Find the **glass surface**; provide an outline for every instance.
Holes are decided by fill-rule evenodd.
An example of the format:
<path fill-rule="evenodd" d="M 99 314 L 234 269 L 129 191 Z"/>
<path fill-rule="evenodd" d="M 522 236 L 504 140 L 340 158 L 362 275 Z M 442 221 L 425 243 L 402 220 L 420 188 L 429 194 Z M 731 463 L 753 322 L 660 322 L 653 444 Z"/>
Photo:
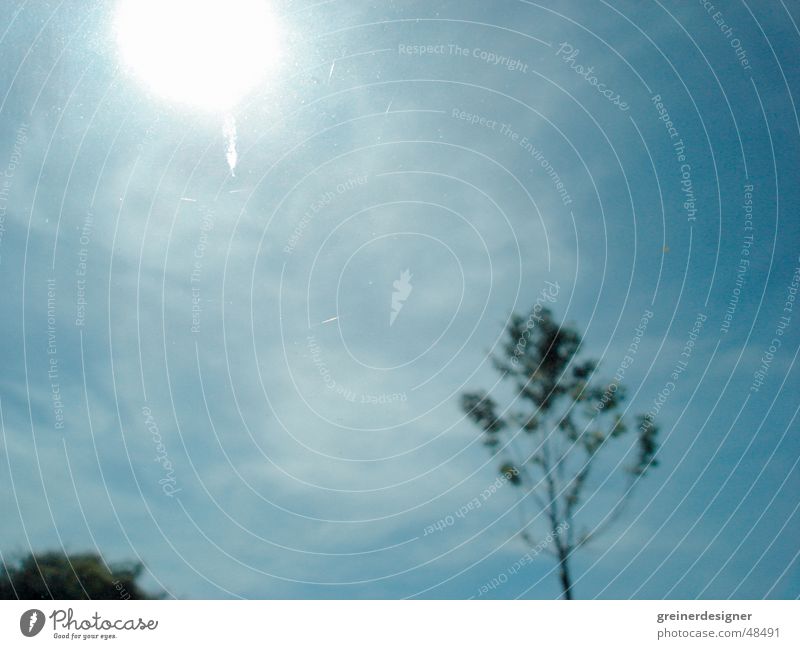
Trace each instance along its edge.
<path fill-rule="evenodd" d="M 795 598 L 798 594 L 798 372 L 800 256 L 798 217 L 798 3 L 590 2 L 349 2 L 122 0 L 115 2 L 4 2 L 0 7 L 0 272 L 2 276 L 0 554 L 13 574 L 30 554 L 64 568 L 64 557 L 102 555 L 112 580 L 91 596 L 157 595 L 180 598 Z M 49 593 L 29 558 L 36 593 Z"/>

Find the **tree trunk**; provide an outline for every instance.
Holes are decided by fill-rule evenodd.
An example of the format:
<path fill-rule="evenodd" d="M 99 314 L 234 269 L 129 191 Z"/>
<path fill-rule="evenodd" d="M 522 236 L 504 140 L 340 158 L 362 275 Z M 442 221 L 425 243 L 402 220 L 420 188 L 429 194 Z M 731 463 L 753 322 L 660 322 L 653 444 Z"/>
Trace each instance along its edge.
<path fill-rule="evenodd" d="M 559 546 L 558 551 L 560 563 L 559 564 L 559 573 L 562 589 L 562 597 L 566 600 L 572 600 L 572 585 L 568 562 L 569 552 L 569 548 Z"/>

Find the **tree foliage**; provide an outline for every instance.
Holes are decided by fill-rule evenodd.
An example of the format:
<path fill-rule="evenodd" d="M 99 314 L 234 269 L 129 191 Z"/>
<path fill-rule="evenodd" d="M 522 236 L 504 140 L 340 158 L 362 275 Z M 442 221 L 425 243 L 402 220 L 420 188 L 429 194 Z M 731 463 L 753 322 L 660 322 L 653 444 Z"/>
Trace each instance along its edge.
<path fill-rule="evenodd" d="M 531 545 L 535 544 L 535 521 L 544 519 L 552 543 L 548 550 L 558 561 L 563 597 L 572 599 L 570 564 L 573 553 L 594 538 L 616 518 L 639 478 L 656 465 L 657 428 L 651 418 L 636 416 L 634 426 L 628 425 L 622 413 L 625 389 L 617 382 L 603 383 L 596 379 L 597 362 L 580 358 L 582 340 L 577 330 L 556 322 L 551 311 L 537 305 L 528 318 L 513 313 L 497 354 L 491 360 L 503 379 L 512 385 L 515 397 L 509 407 L 501 411 L 497 402 L 486 392 L 469 392 L 461 394 L 461 408 L 481 431 L 485 445 L 502 457 L 501 474 L 515 477 L 508 482 L 525 491 L 523 502 L 535 502 L 537 510 L 528 517 L 522 536 Z M 580 511 L 592 476 L 602 455 L 621 454 L 620 471 L 625 479 L 614 508 L 591 530 L 575 531 L 575 516 Z"/>
<path fill-rule="evenodd" d="M 153 595 L 147 593 L 136 583 L 144 567 L 139 563 L 128 563 L 108 566 L 100 555 L 91 553 L 73 554 L 69 555 L 59 552 L 47 552 L 38 554 L 31 553 L 16 562 L 6 562 L 4 566 L 0 566 L 0 599 L 155 599 Z"/>

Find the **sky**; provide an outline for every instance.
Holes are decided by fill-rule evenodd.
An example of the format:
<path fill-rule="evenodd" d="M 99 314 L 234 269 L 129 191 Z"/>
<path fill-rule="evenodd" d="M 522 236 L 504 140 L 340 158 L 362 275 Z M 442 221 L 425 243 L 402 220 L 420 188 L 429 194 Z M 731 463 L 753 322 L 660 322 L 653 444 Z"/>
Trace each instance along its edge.
<path fill-rule="evenodd" d="M 525 313 L 547 289 L 555 317 L 583 332 L 585 355 L 598 359 L 597 380 L 609 380 L 621 366 L 644 318 L 646 329 L 624 373 L 626 416 L 653 411 L 660 428 L 658 466 L 644 477 L 615 526 L 574 556 L 575 593 L 580 598 L 794 598 L 798 597 L 798 368 L 800 313 L 793 303 L 800 280 L 798 62 L 800 4 L 786 0 L 740 1 L 276 2 L 269 6 L 281 26 L 279 57 L 236 105 L 212 111 L 160 94 L 120 56 L 114 21 L 118 2 L 14 1 L 0 7 L 0 272 L 3 287 L 0 474 L 0 554 L 8 562 L 30 550 L 98 551 L 109 561 L 142 560 L 145 586 L 177 598 L 551 598 L 559 596 L 556 563 L 544 553 L 514 570 L 529 550 L 518 531 L 533 514 L 512 484 L 497 484 L 499 466 L 459 407 L 459 393 L 485 388 L 506 405 L 517 396 L 499 381 L 489 359 L 512 312 Z M 612 461 L 596 476 L 579 516 L 590 525 L 616 503 Z M 463 516 L 454 515 L 477 497 L 482 504 Z"/>

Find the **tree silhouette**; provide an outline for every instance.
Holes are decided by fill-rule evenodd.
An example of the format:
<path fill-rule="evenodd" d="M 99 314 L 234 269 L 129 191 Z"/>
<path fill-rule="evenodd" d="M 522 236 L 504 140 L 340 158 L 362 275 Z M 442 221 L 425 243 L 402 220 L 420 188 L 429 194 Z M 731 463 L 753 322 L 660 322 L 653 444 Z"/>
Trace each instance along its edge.
<path fill-rule="evenodd" d="M 563 598 L 572 600 L 573 588 L 570 565 L 573 554 L 603 531 L 619 514 L 633 489 L 647 470 L 655 465 L 657 429 L 651 417 L 637 415 L 635 427 L 629 427 L 620 413 L 625 388 L 616 382 L 601 384 L 594 380 L 596 361 L 578 359 L 582 338 L 574 328 L 562 326 L 554 320 L 552 312 L 538 302 L 527 319 L 513 313 L 500 346 L 501 354 L 492 358 L 493 364 L 504 380 L 513 384 L 516 397 L 509 408 L 499 413 L 498 404 L 486 392 L 470 392 L 461 394 L 461 407 L 481 430 L 486 445 L 496 454 L 505 456 L 499 470 L 510 483 L 525 492 L 521 503 L 534 502 L 539 513 L 526 518 L 521 536 L 528 544 L 551 554 L 557 559 Z M 618 454 L 616 468 L 626 478 L 615 505 L 593 529 L 576 533 L 574 519 L 594 469 L 600 468 L 599 459 L 615 448 Z M 550 544 L 536 544 L 531 528 L 542 513 L 546 522 Z M 626 436 L 630 441 L 625 445 L 619 443 Z"/>
<path fill-rule="evenodd" d="M 67 555 L 58 551 L 38 554 L 31 553 L 14 563 L 5 563 L 0 569 L 0 599 L 153 599 L 157 597 L 145 592 L 136 582 L 144 567 L 139 562 L 108 566 L 99 554 L 88 553 Z"/>

